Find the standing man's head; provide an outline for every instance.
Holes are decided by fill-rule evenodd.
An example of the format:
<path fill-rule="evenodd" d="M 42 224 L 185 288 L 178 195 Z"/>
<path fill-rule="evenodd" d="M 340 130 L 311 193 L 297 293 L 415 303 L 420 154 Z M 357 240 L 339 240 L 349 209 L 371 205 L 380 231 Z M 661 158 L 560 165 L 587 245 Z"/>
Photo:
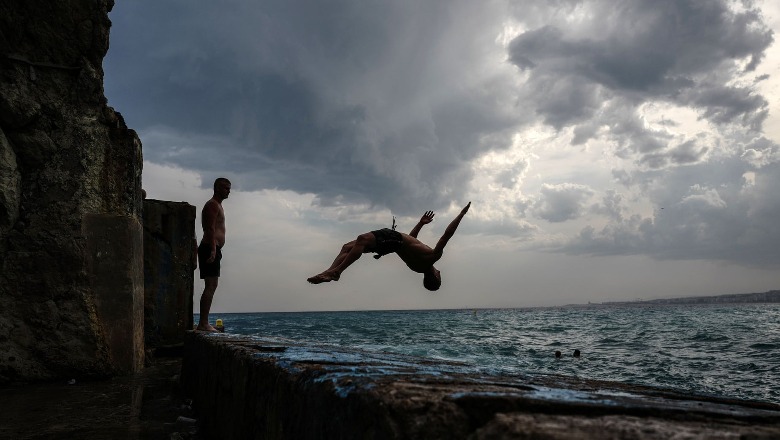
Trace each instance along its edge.
<path fill-rule="evenodd" d="M 214 182 L 213 188 L 214 190 L 214 196 L 221 201 L 228 198 L 231 188 L 231 183 L 228 179 L 223 177 L 218 177 Z"/>
<path fill-rule="evenodd" d="M 424 277 L 423 284 L 426 289 L 430 291 L 435 291 L 439 289 L 441 284 L 441 278 L 440 271 L 435 268 L 436 267 L 431 266 L 429 270 L 424 273 Z"/>

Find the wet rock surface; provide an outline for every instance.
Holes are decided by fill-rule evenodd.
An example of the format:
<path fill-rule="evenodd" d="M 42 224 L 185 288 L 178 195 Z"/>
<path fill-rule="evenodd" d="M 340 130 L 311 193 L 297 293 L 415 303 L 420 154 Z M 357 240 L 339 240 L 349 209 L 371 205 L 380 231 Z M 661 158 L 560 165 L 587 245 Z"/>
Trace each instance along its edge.
<path fill-rule="evenodd" d="M 180 394 L 179 379 L 181 367 L 181 358 L 156 359 L 152 366 L 137 374 L 100 381 L 60 381 L 53 383 L 6 387 L 0 388 L 0 413 L 2 417 L 0 424 L 0 439 L 94 439 L 139 439 L 203 439 L 197 432 L 197 425 L 191 406 Z"/>
<path fill-rule="evenodd" d="M 245 338 L 232 335 L 191 332 L 186 336 L 183 375 L 186 393 L 193 397 L 204 434 L 225 439 L 254 438 L 432 438 L 660 439 L 675 438 L 709 439 L 744 438 L 762 439 L 780 438 L 780 406 L 773 404 L 694 396 L 668 390 L 563 377 L 492 377 L 469 373 L 466 365 L 428 360 L 386 353 L 374 353 L 337 347 L 320 347 L 277 339 Z"/>
<path fill-rule="evenodd" d="M 674 391 L 564 377 L 494 377 L 469 374 L 466 365 L 328 346 L 312 346 L 279 339 L 248 339 L 230 335 L 189 332 L 184 358 L 157 358 L 139 374 L 98 381 L 70 381 L 0 388 L 0 439 L 192 439 L 315 438 L 623 439 L 780 439 L 780 405 L 685 395 Z"/>

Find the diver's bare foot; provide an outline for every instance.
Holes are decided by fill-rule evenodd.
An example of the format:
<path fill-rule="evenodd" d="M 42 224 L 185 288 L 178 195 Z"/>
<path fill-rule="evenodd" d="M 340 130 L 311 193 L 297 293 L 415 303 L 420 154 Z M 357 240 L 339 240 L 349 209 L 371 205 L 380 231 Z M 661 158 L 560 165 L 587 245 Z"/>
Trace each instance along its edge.
<path fill-rule="evenodd" d="M 325 272 L 309 278 L 306 280 L 312 284 L 316 284 L 333 281 L 339 281 L 340 275 L 336 273 L 325 271 Z"/>
<path fill-rule="evenodd" d="M 196 330 L 200 331 L 213 332 L 218 332 L 218 330 L 209 324 L 203 325 L 199 324 L 196 328 Z"/>

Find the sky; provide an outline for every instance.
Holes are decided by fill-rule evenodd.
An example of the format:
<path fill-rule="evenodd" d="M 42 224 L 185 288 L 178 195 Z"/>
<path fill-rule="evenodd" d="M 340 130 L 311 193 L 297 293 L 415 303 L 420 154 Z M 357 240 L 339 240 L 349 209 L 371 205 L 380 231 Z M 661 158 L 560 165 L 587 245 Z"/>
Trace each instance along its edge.
<path fill-rule="evenodd" d="M 289 311 L 528 307 L 766 291 L 780 288 L 780 142 L 780 3 L 771 1 L 679 0 L 425 0 L 225 0 L 138 0 L 114 5 L 109 50 L 104 62 L 106 98 L 143 141 L 143 186 L 150 199 L 185 201 L 198 208 L 197 236 L 201 239 L 200 212 L 218 176 L 233 182 L 231 196 L 223 202 L 228 230 L 222 272 L 211 313 Z M 443 280 L 440 291 L 429 292 L 422 287 L 422 275 L 409 271 L 396 256 L 359 259 L 335 282 L 311 286 L 305 279 L 328 268 L 343 244 L 365 232 L 390 226 L 395 215 L 400 230 L 408 233 L 427 209 L 437 214 L 418 237 L 433 246 L 449 222 L 469 200 L 473 204 L 437 265 Z M 204 283 L 196 277 L 195 310 Z"/>

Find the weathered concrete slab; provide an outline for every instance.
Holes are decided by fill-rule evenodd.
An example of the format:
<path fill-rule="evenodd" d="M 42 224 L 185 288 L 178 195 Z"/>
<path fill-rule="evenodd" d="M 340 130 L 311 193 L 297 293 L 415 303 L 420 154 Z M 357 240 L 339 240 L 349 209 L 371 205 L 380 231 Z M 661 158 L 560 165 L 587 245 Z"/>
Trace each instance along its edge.
<path fill-rule="evenodd" d="M 193 298 L 196 243 L 195 232 L 196 208 L 188 203 L 154 200 L 143 200 L 143 249 L 144 283 L 144 333 L 146 350 L 183 344 L 184 332 L 193 328 Z"/>
<path fill-rule="evenodd" d="M 139 371 L 144 365 L 143 316 L 144 297 L 141 280 L 142 272 L 141 259 L 136 257 L 142 253 L 141 224 L 135 219 L 128 216 L 88 214 L 83 221 L 83 232 L 86 244 L 86 258 L 91 288 L 94 293 L 95 320 L 106 340 L 111 364 L 116 371 L 124 374 Z"/>
<path fill-rule="evenodd" d="M 184 391 L 192 396 L 205 434 L 224 439 L 351 438 L 393 439 L 400 438 L 446 438 L 647 439 L 780 438 L 780 405 L 685 395 L 672 391 L 604 382 L 585 381 L 562 377 L 494 377 L 471 374 L 467 365 L 432 361 L 414 357 L 344 348 L 316 346 L 278 339 L 248 338 L 233 335 L 190 332 L 186 335 L 183 374 Z"/>

